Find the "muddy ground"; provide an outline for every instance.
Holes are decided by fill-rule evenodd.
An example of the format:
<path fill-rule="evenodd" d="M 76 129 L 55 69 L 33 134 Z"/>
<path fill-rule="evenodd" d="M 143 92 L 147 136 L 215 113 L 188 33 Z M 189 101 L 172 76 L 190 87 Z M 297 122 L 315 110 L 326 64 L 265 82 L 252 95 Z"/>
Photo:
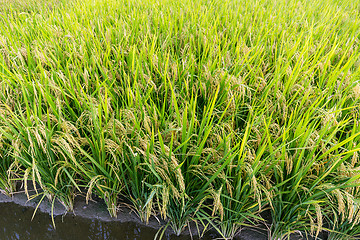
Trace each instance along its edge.
<path fill-rule="evenodd" d="M 0 240 L 5 239 L 60 239 L 73 240 L 90 239 L 125 239 L 134 240 L 139 239 L 152 240 L 162 225 L 154 218 L 150 219 L 149 223 L 145 224 L 139 220 L 135 213 L 124 207 L 120 209 L 117 218 L 113 218 L 109 216 L 105 203 L 100 199 L 95 198 L 87 204 L 84 197 L 75 197 L 74 212 L 66 212 L 64 207 L 58 202 L 55 203 L 53 211 L 56 230 L 53 226 L 50 215 L 52 210 L 51 205 L 47 199 L 44 199 L 38 206 L 39 198 L 28 201 L 27 197 L 24 192 L 20 192 L 10 197 L 0 193 L 0 210 L 1 214 L 0 223 Z M 264 226 L 256 228 L 244 228 L 236 237 L 237 240 L 267 240 L 268 237 Z M 163 239 L 174 240 L 199 239 L 198 232 L 195 225 L 191 226 L 191 234 L 188 229 L 179 237 L 173 235 L 170 228 L 165 231 Z M 207 231 L 204 235 L 202 239 L 206 240 L 215 239 L 219 237 L 214 231 Z M 305 237 L 297 236 L 293 236 L 292 239 L 308 239 Z M 33 220 L 31 220 L 37 205 L 38 209 Z"/>

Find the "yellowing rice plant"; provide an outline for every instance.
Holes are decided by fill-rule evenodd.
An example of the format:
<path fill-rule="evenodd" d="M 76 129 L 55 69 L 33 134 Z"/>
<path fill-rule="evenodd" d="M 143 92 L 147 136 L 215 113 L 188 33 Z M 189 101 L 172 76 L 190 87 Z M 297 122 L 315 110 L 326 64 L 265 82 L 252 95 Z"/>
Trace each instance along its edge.
<path fill-rule="evenodd" d="M 40 186 L 42 195 L 52 201 L 59 200 L 70 212 L 73 207 L 74 197 L 81 192 L 89 199 L 95 195 L 106 201 L 110 216 L 116 216 L 123 200 L 146 223 L 152 215 L 163 219 L 178 236 L 194 221 L 215 229 L 223 239 L 232 239 L 245 226 L 265 222 L 270 239 L 287 239 L 294 232 L 318 237 L 321 231 L 329 232 L 328 239 L 357 239 L 360 235 L 360 117 L 360 0 L 257 0 L 251 1 L 237 0 L 83 0 L 0 0 L 0 192 L 11 195 L 15 191 L 17 182 L 23 182 L 27 193 L 30 183 Z M 269 210 L 272 221 L 262 219 Z"/>

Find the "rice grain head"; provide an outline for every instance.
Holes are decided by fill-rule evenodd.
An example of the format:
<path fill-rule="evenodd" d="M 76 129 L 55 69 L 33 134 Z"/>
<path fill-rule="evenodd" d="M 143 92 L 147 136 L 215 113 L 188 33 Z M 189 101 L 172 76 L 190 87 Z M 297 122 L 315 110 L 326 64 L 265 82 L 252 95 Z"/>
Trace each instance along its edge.
<path fill-rule="evenodd" d="M 342 221 L 343 222 L 345 218 L 346 211 L 346 207 L 344 201 L 343 195 L 339 189 L 335 189 L 334 191 L 333 189 L 333 192 L 335 195 L 337 199 L 338 205 L 338 211 L 342 218 L 341 222 Z"/>
<path fill-rule="evenodd" d="M 360 97 L 360 84 L 358 83 L 353 87 L 352 92 L 353 90 L 353 96 L 356 98 L 354 99 L 359 99 Z"/>
<path fill-rule="evenodd" d="M 320 205 L 317 203 L 312 204 L 314 205 L 317 217 L 317 225 L 316 238 L 322 230 L 323 223 L 322 218 L 322 214 Z"/>

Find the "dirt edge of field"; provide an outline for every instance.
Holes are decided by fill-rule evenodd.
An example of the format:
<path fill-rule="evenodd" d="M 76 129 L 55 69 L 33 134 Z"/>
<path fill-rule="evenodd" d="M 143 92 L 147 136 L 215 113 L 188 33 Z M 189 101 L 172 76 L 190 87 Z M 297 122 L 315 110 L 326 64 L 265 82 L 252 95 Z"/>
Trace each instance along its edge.
<path fill-rule="evenodd" d="M 53 211 L 53 216 L 66 215 L 74 215 L 78 217 L 89 219 L 96 219 L 103 222 L 109 222 L 109 221 L 122 223 L 131 222 L 141 225 L 141 226 L 150 228 L 157 229 L 164 225 L 164 222 L 159 222 L 156 218 L 152 217 L 147 224 L 143 223 L 137 216 L 135 213 L 124 206 L 120 207 L 117 218 L 113 218 L 108 214 L 106 206 L 102 199 L 99 199 L 95 197 L 87 203 L 85 197 L 81 196 L 76 196 L 74 203 L 74 208 L 73 212 L 67 212 L 64 206 L 59 201 L 55 201 Z M 28 198 L 24 191 L 20 191 L 15 193 L 10 197 L 0 192 L 0 204 L 12 202 L 23 207 L 27 207 L 35 209 L 38 207 L 38 211 L 49 214 L 50 216 L 52 209 L 52 203 L 47 198 L 43 198 L 40 204 L 41 196 L 36 197 L 30 200 Z M 237 240 L 266 240 L 267 238 L 266 232 L 256 229 L 244 228 L 236 237 Z M 196 226 L 191 226 L 191 236 L 197 236 L 193 239 L 198 239 L 198 234 Z M 183 233 L 184 236 L 189 236 L 189 239 L 191 239 L 188 227 Z M 29 196 L 33 196 L 37 193 L 33 190 L 29 191 Z M 168 233 L 171 233 L 172 229 L 168 228 Z M 200 228 L 201 232 L 204 229 Z"/>

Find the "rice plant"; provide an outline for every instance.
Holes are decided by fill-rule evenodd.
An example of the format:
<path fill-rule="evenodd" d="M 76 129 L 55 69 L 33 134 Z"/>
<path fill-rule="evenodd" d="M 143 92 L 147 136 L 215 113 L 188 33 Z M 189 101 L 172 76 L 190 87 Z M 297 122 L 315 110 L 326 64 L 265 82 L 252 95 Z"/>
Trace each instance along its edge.
<path fill-rule="evenodd" d="M 218 0 L 181 0 L 176 2 L 167 0 L 87 0 L 83 1 L 45 0 L 3 0 L 0 6 L 0 192 L 10 195 L 16 191 L 17 183 L 22 182 L 29 199 L 40 194 L 52 201 L 58 200 L 71 212 L 76 194 L 84 194 L 89 201 L 94 195 L 104 200 L 111 216 L 116 217 L 120 206 L 127 206 L 146 224 L 152 217 L 164 223 L 163 229 L 170 227 L 178 236 L 192 224 L 215 229 L 223 239 L 232 239 L 246 226 L 264 225 L 268 230 L 269 239 L 287 239 L 293 234 L 310 235 L 318 239 L 322 231 L 328 232 L 330 239 L 355 238 L 359 236 L 359 161 L 360 139 L 359 113 L 360 99 L 360 2 L 335 0 L 256 0 L 252 1 Z M 30 187 L 34 187 L 39 194 L 29 195 Z M 265 222 L 264 215 L 269 211 L 272 219 Z"/>

